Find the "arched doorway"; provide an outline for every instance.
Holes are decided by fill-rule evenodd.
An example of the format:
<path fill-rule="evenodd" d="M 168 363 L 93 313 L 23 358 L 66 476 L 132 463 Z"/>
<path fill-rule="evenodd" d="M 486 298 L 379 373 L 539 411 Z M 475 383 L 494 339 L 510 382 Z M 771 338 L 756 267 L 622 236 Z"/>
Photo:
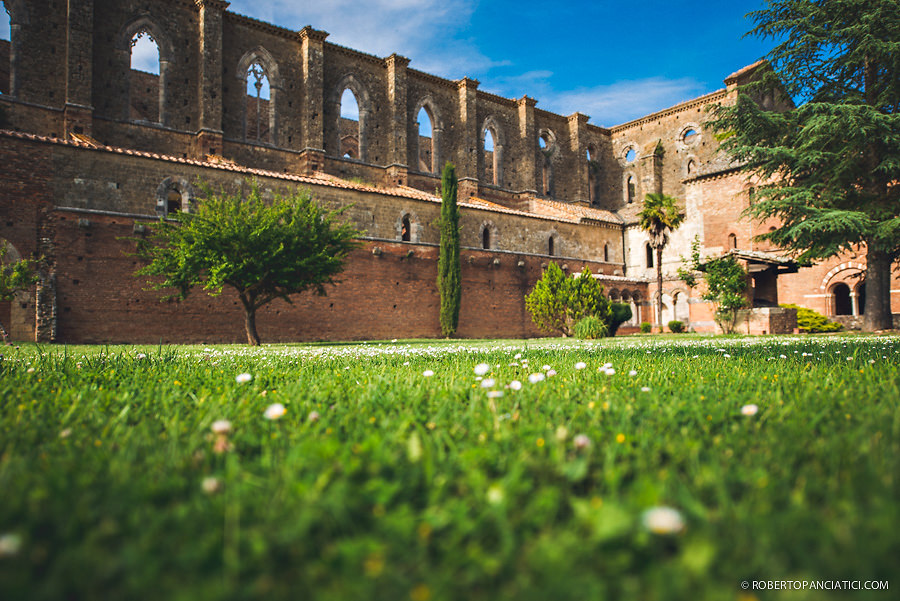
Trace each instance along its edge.
<path fill-rule="evenodd" d="M 33 332 L 30 328 L 33 324 L 33 314 L 29 316 L 29 309 L 33 287 L 29 285 L 27 289 L 17 292 L 11 300 L 0 300 L 0 323 L 9 340 L 20 340 L 33 339 Z M 21 255 L 13 245 L 0 237 L 0 269 L 9 269 L 12 264 L 22 260 Z"/>
<path fill-rule="evenodd" d="M 850 293 L 850 289 L 848 285 L 844 283 L 837 283 L 832 288 L 832 299 L 833 315 L 853 315 Z"/>

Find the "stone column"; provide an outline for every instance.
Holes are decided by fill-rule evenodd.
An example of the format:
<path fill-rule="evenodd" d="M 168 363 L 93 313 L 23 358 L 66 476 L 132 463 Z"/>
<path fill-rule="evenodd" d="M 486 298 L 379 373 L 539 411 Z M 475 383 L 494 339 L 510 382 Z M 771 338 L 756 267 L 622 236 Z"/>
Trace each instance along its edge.
<path fill-rule="evenodd" d="M 196 152 L 201 158 L 209 154 L 222 154 L 223 140 L 223 14 L 230 4 L 220 0 L 194 0 L 199 10 L 199 85 L 198 96 L 200 100 L 200 123 L 197 135 Z"/>
<path fill-rule="evenodd" d="M 851 290 L 850 294 L 851 306 L 851 313 L 853 317 L 859 316 L 859 300 L 856 292 Z"/>
<path fill-rule="evenodd" d="M 92 102 L 93 28 L 94 4 L 93 0 L 67 0 L 66 53 L 66 94 L 64 116 L 66 134 L 71 133 L 92 134 L 93 109 Z M 13 82 L 12 96 L 16 94 L 17 85 Z M 18 35 L 18 31 L 12 31 L 13 35 Z M 18 25 L 14 24 L 12 28 L 16 29 Z"/>
<path fill-rule="evenodd" d="M 568 121 L 571 150 L 575 157 L 575 164 L 573 188 L 573 201 L 590 206 L 589 175 L 586 154 L 586 146 L 583 141 L 589 116 L 576 112 L 568 117 Z"/>
<path fill-rule="evenodd" d="M 329 34 L 307 26 L 299 32 L 301 44 L 301 58 L 303 82 L 303 98 L 301 110 L 302 170 L 307 174 L 324 169 L 325 155 L 324 130 L 324 42 Z"/>
<path fill-rule="evenodd" d="M 478 193 L 479 174 L 478 169 L 478 160 L 480 144 L 478 127 L 476 106 L 478 81 L 467 77 L 457 81 L 459 98 L 460 146 L 457 161 L 457 171 L 459 180 L 458 199 L 464 200 Z"/>
<path fill-rule="evenodd" d="M 524 142 L 523 147 L 530 150 L 537 144 L 537 134 L 534 121 L 534 109 L 537 103 L 536 99 L 524 96 L 517 100 L 518 109 L 519 135 Z M 538 180 L 540 175 L 537 170 L 539 166 L 535 162 L 536 153 L 531 151 L 526 151 L 520 162 L 520 180 L 518 184 L 519 189 L 532 195 L 537 195 L 535 184 Z"/>
<path fill-rule="evenodd" d="M 407 70 L 409 59 L 395 53 L 385 59 L 387 71 L 388 95 L 390 106 L 391 122 L 389 136 L 389 152 L 387 176 L 391 185 L 406 185 L 408 181 L 408 173 L 409 167 L 407 163 L 408 140 L 407 136 L 408 126 L 407 91 Z"/>

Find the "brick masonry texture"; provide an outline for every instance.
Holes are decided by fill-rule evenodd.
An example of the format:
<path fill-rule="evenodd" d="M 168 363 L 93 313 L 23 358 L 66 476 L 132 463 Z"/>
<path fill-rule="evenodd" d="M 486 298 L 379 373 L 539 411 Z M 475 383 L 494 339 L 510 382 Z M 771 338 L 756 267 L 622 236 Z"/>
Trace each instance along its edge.
<path fill-rule="evenodd" d="M 709 105 L 733 101 L 738 85 L 753 78 L 757 64 L 729 76 L 721 90 L 616 127 L 597 127 L 584 114 L 558 115 L 540 109 L 535 98 L 508 99 L 483 92 L 475 79 L 447 80 L 416 70 L 410 59 L 397 55 L 378 57 L 327 42 L 328 34 L 310 27 L 294 32 L 233 13 L 219 0 L 3 0 L 11 19 L 11 42 L 0 42 L 0 105 L 5 121 L 0 132 L 0 237 L 20 256 L 42 257 L 42 285 L 0 308 L 0 320 L 11 321 L 14 338 L 73 342 L 242 341 L 235 299 L 227 293 L 213 300 L 198 292 L 185 303 L 159 303 L 131 274 L 136 266 L 122 237 L 166 214 L 171 205 L 187 211 L 203 200 L 196 182 L 238 191 L 256 177 L 268 194 L 305 187 L 364 231 L 364 243 L 327 297 L 298 296 L 295 305 L 274 304 L 259 317 L 264 340 L 359 339 L 438 335 L 435 251 L 441 166 L 453 161 L 460 179 L 464 289 L 460 336 L 535 336 L 522 299 L 551 259 L 574 271 L 588 264 L 616 298 L 635 301 L 635 321 L 654 321 L 649 303 L 658 293 L 646 255 L 646 236 L 635 224 L 645 194 L 661 191 L 683 200 L 687 218 L 664 253 L 664 322 L 676 317 L 698 331 L 712 329 L 709 308 L 673 277 L 694 236 L 700 237 L 706 255 L 736 247 L 748 251 L 770 250 L 752 239 L 774 224 L 752 224 L 740 215 L 751 200 L 753 184 L 726 164 L 704 123 Z M 830 315 L 836 311 L 834 284 L 847 283 L 855 300 L 861 292 L 858 275 L 866 257 L 850 254 L 778 279 L 777 288 L 758 281 L 757 297 L 803 305 Z M 159 48 L 159 75 L 131 70 L 131 41 L 139 34 L 149 35 Z M 248 70 L 262 71 L 271 91 L 258 103 L 248 92 Z M 341 118 L 341 97 L 350 89 L 360 110 L 357 121 Z M 419 135 L 418 116 L 423 109 L 432 125 L 430 138 Z M 782 318 L 758 317 L 759 331 Z M 410 224 L 409 241 L 401 240 L 405 220 Z M 494 142 L 493 152 L 483 146 L 488 131 Z M 893 294 L 895 311 L 900 311 L 900 294 Z"/>

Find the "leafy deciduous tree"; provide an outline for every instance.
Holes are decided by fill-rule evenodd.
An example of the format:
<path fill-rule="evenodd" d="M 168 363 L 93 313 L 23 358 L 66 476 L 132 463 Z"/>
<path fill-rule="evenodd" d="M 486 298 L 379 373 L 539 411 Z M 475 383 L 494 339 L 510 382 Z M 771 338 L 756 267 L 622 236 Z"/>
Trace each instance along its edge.
<path fill-rule="evenodd" d="M 661 193 L 652 193 L 646 195 L 643 207 L 638 216 L 640 227 L 648 234 L 650 247 L 655 249 L 658 293 L 657 312 L 657 322 L 662 328 L 662 256 L 663 250 L 669 241 L 669 232 L 678 228 L 686 217 L 679 207 L 675 198 Z"/>
<path fill-rule="evenodd" d="M 689 269 L 679 268 L 678 273 L 681 280 L 692 289 L 699 285 L 699 272 L 705 272 L 704 279 L 707 290 L 701 295 L 702 299 L 712 303 L 714 307 L 714 319 L 724 333 L 728 334 L 734 331 L 740 309 L 746 309 L 750 304 L 747 298 L 748 274 L 732 254 L 704 261 L 700 257 L 700 240 L 696 237 L 692 243 L 692 255 Z"/>
<path fill-rule="evenodd" d="M 149 261 L 136 275 L 161 276 L 150 281 L 154 290 L 174 288 L 175 292 L 163 298 L 185 299 L 195 286 L 202 286 L 211 296 L 219 295 L 225 285 L 236 291 L 245 311 L 245 327 L 248 343 L 255 346 L 260 344 L 256 326 L 256 313 L 259 308 L 278 298 L 290 303 L 292 295 L 311 289 L 322 295 L 326 293 L 324 285 L 334 283 L 334 276 L 341 272 L 348 253 L 359 244 L 353 239 L 361 233 L 346 223 L 337 223 L 336 219 L 340 212 L 330 212 L 318 205 L 308 191 L 297 191 L 286 197 L 276 195 L 270 204 L 263 199 L 257 183 L 253 181 L 246 198 L 221 191 L 218 195 L 205 186 L 206 199 L 199 204 L 195 213 L 182 212 L 174 214 L 175 223 L 163 220 L 153 229 L 151 243 L 139 244 L 138 255 Z"/>
<path fill-rule="evenodd" d="M 440 243 L 438 267 L 438 285 L 440 296 L 440 321 L 442 333 L 446 338 L 454 335 L 458 327 L 461 298 L 461 272 L 460 257 L 459 212 L 457 201 L 458 182 L 454 165 L 448 162 L 444 167 L 442 173 L 441 194 L 442 198 L 440 224 Z"/>
<path fill-rule="evenodd" d="M 714 107 L 712 126 L 723 141 L 722 148 L 747 172 L 763 181 L 747 214 L 755 218 L 779 218 L 782 226 L 759 237 L 796 253 L 801 262 L 827 258 L 849 249 L 866 248 L 866 300 L 863 325 L 868 330 L 891 328 L 890 286 L 892 265 L 900 256 L 900 41 L 900 4 L 895 0 L 770 0 L 766 8 L 750 14 L 756 25 L 749 35 L 776 40 L 777 44 L 768 56 L 772 69 L 741 89 L 734 105 Z M 800 105 L 780 111 L 772 99 L 799 98 Z"/>

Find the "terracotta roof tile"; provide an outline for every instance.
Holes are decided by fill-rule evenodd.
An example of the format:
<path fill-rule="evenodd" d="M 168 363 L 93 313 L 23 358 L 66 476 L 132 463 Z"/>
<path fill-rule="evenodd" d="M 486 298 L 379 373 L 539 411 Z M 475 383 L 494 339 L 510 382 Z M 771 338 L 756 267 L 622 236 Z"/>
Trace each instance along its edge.
<path fill-rule="evenodd" d="M 350 181 L 318 171 L 309 176 L 292 174 L 242 166 L 226 158 L 212 155 L 203 160 L 192 159 L 103 145 L 93 140 L 89 142 L 77 139 L 70 140 L 0 129 L 0 137 L 5 137 L 86 149 L 94 151 L 128 155 L 248 175 L 253 175 L 297 183 L 374 193 L 435 203 L 440 203 L 441 199 L 433 194 L 405 186 L 383 187 Z M 460 207 L 561 222 L 582 223 L 586 220 L 616 223 L 623 222 L 611 212 L 562 202 L 531 198 L 528 211 L 512 209 L 484 199 L 472 197 L 459 202 Z"/>

